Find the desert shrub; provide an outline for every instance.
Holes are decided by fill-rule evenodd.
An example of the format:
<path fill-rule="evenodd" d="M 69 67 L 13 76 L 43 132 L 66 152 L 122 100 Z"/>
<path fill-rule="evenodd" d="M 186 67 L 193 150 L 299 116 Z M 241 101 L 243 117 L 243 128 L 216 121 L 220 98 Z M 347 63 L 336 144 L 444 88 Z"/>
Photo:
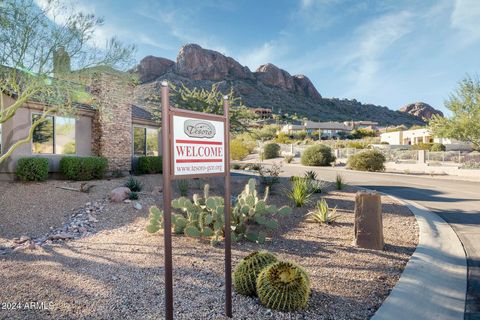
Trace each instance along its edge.
<path fill-rule="evenodd" d="M 231 166 L 232 169 L 236 170 L 240 170 L 242 167 L 240 164 L 236 163 L 232 163 Z"/>
<path fill-rule="evenodd" d="M 49 159 L 43 158 L 27 157 L 29 158 L 19 158 L 16 169 L 16 174 L 18 178 L 23 181 L 45 181 L 48 177 L 49 163 Z"/>
<path fill-rule="evenodd" d="M 260 166 L 258 170 L 260 175 L 262 184 L 263 184 L 268 187 L 272 190 L 273 186 L 279 182 L 279 176 L 282 171 L 282 167 L 281 163 L 273 162 L 271 167 L 269 168 L 263 167 L 265 166 Z"/>
<path fill-rule="evenodd" d="M 321 201 L 318 201 L 315 209 L 307 214 L 308 218 L 307 219 L 308 222 L 312 222 L 322 224 L 331 224 L 337 219 L 336 208 L 329 208 L 328 204 L 325 199 L 322 198 Z"/>
<path fill-rule="evenodd" d="M 363 149 L 367 148 L 368 144 L 363 141 L 348 141 L 346 144 L 347 148 L 362 149 Z"/>
<path fill-rule="evenodd" d="M 313 180 L 316 180 L 317 178 L 317 174 L 316 172 L 312 170 L 309 170 L 304 173 L 305 178 Z"/>
<path fill-rule="evenodd" d="M 163 169 L 163 167 L 162 156 L 142 156 L 138 158 L 137 168 L 137 172 L 140 174 L 153 174 L 162 173 Z"/>
<path fill-rule="evenodd" d="M 189 181 L 187 180 L 177 180 L 177 186 L 179 190 L 181 196 L 185 197 L 188 195 L 189 185 Z"/>
<path fill-rule="evenodd" d="M 277 262 L 277 258 L 272 254 L 266 251 L 256 251 L 251 253 L 241 260 L 235 268 L 233 275 L 233 284 L 236 292 L 243 295 L 250 296 L 256 296 L 256 284 L 257 278 L 261 271 L 267 266 L 273 263 Z"/>
<path fill-rule="evenodd" d="M 261 141 L 265 141 L 273 139 L 276 137 L 276 132 L 278 131 L 279 127 L 280 126 L 274 125 L 268 125 L 258 129 L 252 130 L 251 135 L 256 139 L 260 139 Z"/>
<path fill-rule="evenodd" d="M 413 150 L 430 150 L 430 149 L 432 145 L 431 143 L 427 143 L 419 142 L 419 143 L 412 145 L 411 148 Z"/>
<path fill-rule="evenodd" d="M 306 204 L 310 202 L 310 198 L 312 194 L 309 184 L 308 179 L 301 177 L 295 177 L 292 181 L 291 189 L 286 192 L 287 197 L 293 201 L 296 207 L 301 207 Z"/>
<path fill-rule="evenodd" d="M 250 170 L 258 171 L 262 170 L 263 166 L 261 164 L 255 163 L 253 165 L 252 163 L 249 167 Z"/>
<path fill-rule="evenodd" d="M 293 161 L 294 157 L 294 155 L 288 154 L 284 156 L 284 159 L 285 163 L 291 163 Z"/>
<path fill-rule="evenodd" d="M 106 172 L 108 164 L 108 160 L 103 157 L 95 157 L 63 157 L 60 161 L 60 171 L 67 179 L 74 180 L 78 180 L 83 181 L 95 179 L 102 179 Z"/>
<path fill-rule="evenodd" d="M 320 145 L 314 145 L 306 149 L 303 153 L 301 157 L 301 164 L 308 166 L 329 166 L 334 160 L 335 162 L 335 157 L 332 153 L 331 148 L 327 146 L 318 144 Z"/>
<path fill-rule="evenodd" d="M 243 141 L 239 139 L 232 139 L 230 143 L 230 156 L 232 160 L 243 160 L 250 152 L 249 148 L 245 145 L 244 141 Z"/>
<path fill-rule="evenodd" d="M 139 198 L 138 193 L 133 191 L 129 193 L 129 199 L 132 200 L 138 200 Z"/>
<path fill-rule="evenodd" d="M 433 143 L 430 148 L 429 150 L 433 152 L 439 152 L 446 151 L 446 146 L 440 143 Z"/>
<path fill-rule="evenodd" d="M 284 144 L 288 144 L 292 142 L 287 134 L 283 132 L 280 132 L 273 141 L 277 143 Z"/>
<path fill-rule="evenodd" d="M 343 179 L 343 176 L 339 174 L 337 174 L 335 180 L 335 186 L 337 190 L 342 190 L 345 186 L 346 185 Z"/>
<path fill-rule="evenodd" d="M 373 172 L 378 171 L 384 171 L 385 169 L 384 164 L 386 160 L 385 156 L 378 150 L 366 150 L 368 151 L 363 151 L 349 157 L 347 164 L 347 168 L 355 170 L 364 171 L 369 171 Z"/>
<path fill-rule="evenodd" d="M 264 146 L 263 154 L 265 159 L 271 159 L 279 157 L 280 153 L 280 146 L 276 143 L 269 143 Z"/>
<path fill-rule="evenodd" d="M 260 302 L 267 308 L 285 311 L 291 311 L 306 308 L 310 294 L 310 281 L 307 273 L 303 268 L 291 262 L 285 262 L 281 261 L 269 265 L 262 270 L 258 277 L 256 287 L 257 292 Z"/>
<path fill-rule="evenodd" d="M 138 192 L 142 190 L 143 188 L 143 184 L 137 179 L 133 177 L 129 177 L 129 179 L 125 182 L 124 186 L 130 189 L 130 190 L 134 192 Z"/>

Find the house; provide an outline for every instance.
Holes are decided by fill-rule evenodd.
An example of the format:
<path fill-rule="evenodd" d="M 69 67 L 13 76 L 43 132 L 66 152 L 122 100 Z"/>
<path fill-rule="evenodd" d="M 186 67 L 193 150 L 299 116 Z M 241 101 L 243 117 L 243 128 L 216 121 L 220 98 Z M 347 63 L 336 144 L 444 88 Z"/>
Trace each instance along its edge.
<path fill-rule="evenodd" d="M 252 112 L 261 118 L 271 118 L 272 114 L 272 110 L 267 108 L 255 108 L 251 110 L 254 111 Z"/>
<path fill-rule="evenodd" d="M 381 142 L 386 143 L 390 145 L 416 145 L 420 143 L 440 143 L 445 145 L 447 151 L 454 150 L 471 150 L 471 145 L 465 142 L 459 141 L 454 139 L 440 138 L 434 137 L 428 128 L 419 128 L 421 129 L 407 130 L 402 130 L 382 133 L 380 136 Z"/>
<path fill-rule="evenodd" d="M 353 126 L 351 126 L 341 122 L 318 122 L 306 121 L 301 124 L 288 124 L 282 127 L 280 131 L 285 133 L 289 135 L 293 135 L 302 131 L 306 132 L 308 136 L 320 135 L 321 137 L 332 138 L 341 136 L 343 134 L 347 135 L 353 130 Z"/>
<path fill-rule="evenodd" d="M 127 172 L 131 170 L 136 157 L 144 155 L 158 155 L 160 148 L 160 125 L 146 108 L 135 105 L 131 100 L 133 96 L 133 87 L 121 80 L 114 73 L 100 72 L 93 75 L 92 81 L 89 85 L 90 92 L 95 98 L 96 108 L 89 104 L 82 104 L 78 103 L 74 105 L 76 111 L 74 116 L 65 116 L 58 114 L 54 114 L 36 128 L 31 141 L 18 147 L 6 161 L 0 165 L 0 178 L 12 178 L 16 169 L 16 164 L 19 158 L 32 156 L 49 158 L 51 173 L 59 172 L 59 160 L 65 156 L 102 156 L 108 159 L 109 171 L 120 171 Z M 41 114 L 44 104 L 34 101 L 29 101 L 17 110 L 14 116 L 0 126 L 0 153 L 6 152 L 10 146 L 27 136 L 32 122 Z M 6 107 L 13 104 L 14 98 L 2 93 L 2 98 Z"/>
<path fill-rule="evenodd" d="M 353 129 L 365 129 L 375 131 L 379 130 L 378 129 L 378 122 L 370 121 L 347 121 L 342 123 L 350 127 L 353 127 Z"/>

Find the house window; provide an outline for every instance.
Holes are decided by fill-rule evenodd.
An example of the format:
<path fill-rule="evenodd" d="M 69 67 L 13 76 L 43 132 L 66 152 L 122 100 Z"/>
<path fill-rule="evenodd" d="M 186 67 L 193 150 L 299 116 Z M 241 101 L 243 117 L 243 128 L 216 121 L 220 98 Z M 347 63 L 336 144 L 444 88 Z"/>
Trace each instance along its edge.
<path fill-rule="evenodd" d="M 48 116 L 33 130 L 32 145 L 32 153 L 37 154 L 76 154 L 75 129 L 75 119 L 71 118 Z M 34 114 L 32 117 L 32 123 L 38 120 L 42 116 L 38 114 Z"/>
<path fill-rule="evenodd" d="M 158 156 L 158 130 L 150 128 L 142 127 L 134 127 L 133 132 L 134 137 L 133 138 L 133 151 L 135 156 Z"/>

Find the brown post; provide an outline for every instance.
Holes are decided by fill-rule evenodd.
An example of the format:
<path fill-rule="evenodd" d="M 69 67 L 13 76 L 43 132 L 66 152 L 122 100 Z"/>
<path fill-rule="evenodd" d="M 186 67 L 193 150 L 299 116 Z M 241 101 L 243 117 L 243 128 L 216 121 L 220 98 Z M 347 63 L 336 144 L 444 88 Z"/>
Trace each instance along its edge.
<path fill-rule="evenodd" d="M 224 96 L 223 104 L 225 121 L 224 126 L 225 160 L 225 185 L 224 202 L 225 240 L 225 302 L 226 316 L 232 318 L 232 286 L 231 263 L 231 198 L 230 155 L 229 128 L 230 130 L 229 111 L 228 96 Z"/>
<path fill-rule="evenodd" d="M 163 163 L 163 210 L 164 214 L 163 218 L 164 226 L 164 254 L 165 300 L 165 318 L 168 320 L 173 320 L 173 285 L 172 262 L 171 215 L 171 204 L 170 161 L 166 160 L 170 158 L 170 135 L 169 120 L 170 116 L 169 111 L 169 89 L 167 81 L 163 81 L 161 91 L 161 103 L 162 111 L 161 115 L 162 127 L 162 156 L 164 160 Z"/>

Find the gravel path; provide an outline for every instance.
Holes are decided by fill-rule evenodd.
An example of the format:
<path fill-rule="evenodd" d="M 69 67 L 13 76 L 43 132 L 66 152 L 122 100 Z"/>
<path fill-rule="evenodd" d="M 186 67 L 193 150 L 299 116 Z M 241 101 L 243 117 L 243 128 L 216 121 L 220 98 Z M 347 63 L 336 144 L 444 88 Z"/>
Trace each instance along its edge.
<path fill-rule="evenodd" d="M 163 242 L 162 233 L 151 235 L 145 232 L 147 209 L 137 211 L 127 204 L 107 205 L 105 213 L 99 214 L 99 232 L 89 237 L 0 256 L 0 282 L 2 286 L 0 293 L 0 319 L 156 319 L 163 318 Z M 255 299 L 234 294 L 234 319 L 368 319 L 382 303 L 398 279 L 417 243 L 418 231 L 415 219 L 409 210 L 388 198 L 383 197 L 384 227 L 386 250 L 381 252 L 352 247 L 353 227 L 354 190 L 335 191 L 330 189 L 326 198 L 330 206 L 337 206 L 341 216 L 334 226 L 321 226 L 304 222 L 307 208 L 295 208 L 293 214 L 283 220 L 280 227 L 263 246 L 244 242 L 233 245 L 232 252 L 233 265 L 250 252 L 259 249 L 271 250 L 282 259 L 292 260 L 304 266 L 311 276 L 312 293 L 308 307 L 302 311 L 294 313 L 282 313 L 262 308 Z M 223 319 L 223 247 L 212 247 L 209 243 L 180 236 L 173 236 L 175 298 L 175 319 Z M 280 204 L 288 204 L 279 186 L 270 201 Z M 238 192 L 246 179 L 235 178 L 234 189 Z M 25 308 L 25 302 L 44 303 L 34 310 Z M 20 310 L 5 310 L 8 303 L 20 303 Z M 222 191 L 221 185 L 212 180 L 213 193 Z M 150 197 L 144 204 L 158 200 Z M 116 215 L 122 217 L 112 222 Z"/>

